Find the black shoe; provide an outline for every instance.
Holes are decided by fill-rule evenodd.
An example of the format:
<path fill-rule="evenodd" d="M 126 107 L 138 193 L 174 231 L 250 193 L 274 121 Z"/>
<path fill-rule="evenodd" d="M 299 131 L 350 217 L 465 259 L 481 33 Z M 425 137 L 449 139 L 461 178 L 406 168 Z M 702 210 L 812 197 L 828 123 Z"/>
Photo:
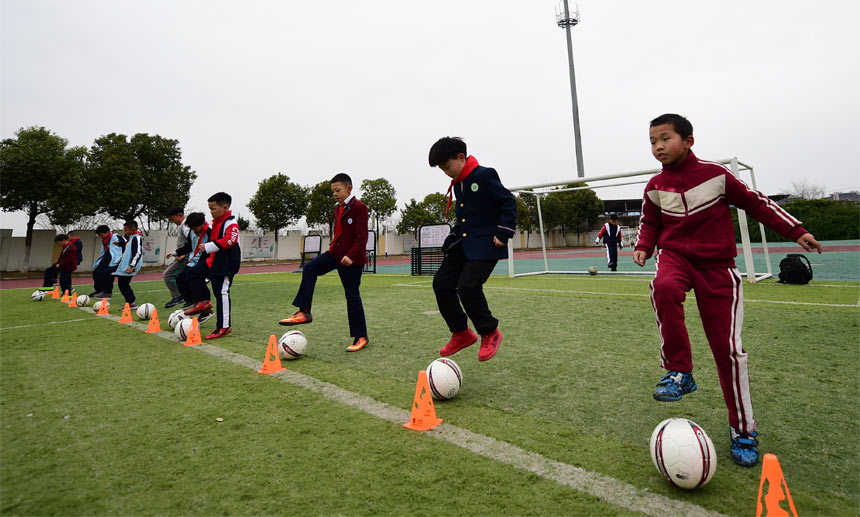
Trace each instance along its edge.
<path fill-rule="evenodd" d="M 165 308 L 170 308 L 174 306 L 178 305 L 184 302 L 183 298 L 179 297 L 175 297 L 165 304 Z"/>
<path fill-rule="evenodd" d="M 184 300 L 180 303 L 182 303 L 182 309 L 188 309 L 196 305 L 196 302 L 190 301 L 186 301 Z"/>
<path fill-rule="evenodd" d="M 100 293 L 99 292 L 99 291 L 94 291 L 88 295 L 91 298 L 97 297 L 95 296 Z"/>
<path fill-rule="evenodd" d="M 132 310 L 136 310 L 138 307 L 139 306 L 135 303 L 137 302 L 131 302 L 129 305 L 129 309 Z"/>
<path fill-rule="evenodd" d="M 198 319 L 198 325 L 201 325 L 213 317 L 214 315 L 213 311 L 210 310 L 199 314 Z"/>

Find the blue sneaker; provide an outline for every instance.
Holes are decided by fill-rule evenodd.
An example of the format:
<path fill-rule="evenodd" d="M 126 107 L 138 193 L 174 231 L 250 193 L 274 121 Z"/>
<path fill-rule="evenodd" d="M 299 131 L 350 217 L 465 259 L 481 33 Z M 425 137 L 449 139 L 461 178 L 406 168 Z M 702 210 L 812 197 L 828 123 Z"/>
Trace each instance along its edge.
<path fill-rule="evenodd" d="M 696 391 L 697 385 L 691 373 L 687 373 L 676 371 L 669 371 L 661 380 L 653 396 L 657 401 L 677 401 L 681 399 L 683 395 Z"/>
<path fill-rule="evenodd" d="M 733 461 L 741 466 L 750 467 L 754 466 L 758 463 L 759 455 L 757 448 L 758 444 L 757 437 L 757 432 L 754 431 L 747 434 L 742 433 L 730 425 L 731 445 L 730 450 Z"/>

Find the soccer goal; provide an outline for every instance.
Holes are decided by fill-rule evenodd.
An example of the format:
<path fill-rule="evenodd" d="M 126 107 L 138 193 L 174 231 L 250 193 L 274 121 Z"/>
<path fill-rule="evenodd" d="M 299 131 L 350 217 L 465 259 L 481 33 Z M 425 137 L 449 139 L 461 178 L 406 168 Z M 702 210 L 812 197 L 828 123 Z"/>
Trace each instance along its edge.
<path fill-rule="evenodd" d="M 538 222 L 544 270 L 519 273 L 515 273 L 515 257 L 512 238 L 508 240 L 509 255 L 508 270 L 509 278 L 548 274 L 589 274 L 588 270 L 551 270 L 547 251 L 541 207 L 541 198 L 549 194 L 588 189 L 597 189 L 647 183 L 660 169 L 644 170 L 602 175 L 568 180 L 564 181 L 524 186 L 511 189 L 514 194 L 535 196 L 538 215 Z M 756 273 L 746 216 L 744 210 L 736 209 L 737 213 L 744 259 L 745 272 L 740 273 L 746 277 L 748 283 L 753 283 L 773 276 L 769 252 L 763 224 L 759 223 L 763 255 L 766 272 Z M 718 162 L 726 165 L 735 176 L 742 180 L 741 172 L 749 172 L 752 189 L 756 191 L 756 182 L 753 167 L 740 161 L 735 157 Z M 654 271 L 619 271 L 617 272 L 603 272 L 600 274 L 654 276 Z M 583 182 L 585 186 L 564 188 L 564 185 Z"/>

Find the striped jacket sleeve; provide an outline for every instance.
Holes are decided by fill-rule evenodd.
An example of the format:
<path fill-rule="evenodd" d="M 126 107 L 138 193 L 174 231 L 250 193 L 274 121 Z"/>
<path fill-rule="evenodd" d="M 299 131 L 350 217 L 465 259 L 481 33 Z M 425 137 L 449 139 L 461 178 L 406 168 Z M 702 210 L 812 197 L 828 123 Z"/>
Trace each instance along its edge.
<path fill-rule="evenodd" d="M 801 222 L 792 216 L 769 198 L 760 192 L 752 189 L 744 182 L 729 172 L 726 172 L 726 200 L 731 204 L 746 211 L 750 216 L 784 237 L 795 241 L 808 231 L 801 226 Z"/>

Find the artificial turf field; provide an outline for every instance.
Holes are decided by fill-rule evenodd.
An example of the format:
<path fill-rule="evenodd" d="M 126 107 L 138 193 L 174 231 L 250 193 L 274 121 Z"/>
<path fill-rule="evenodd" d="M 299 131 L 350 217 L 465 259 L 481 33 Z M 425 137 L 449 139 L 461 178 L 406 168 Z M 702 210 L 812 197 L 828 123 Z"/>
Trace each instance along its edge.
<path fill-rule="evenodd" d="M 435 432 L 417 432 L 403 428 L 396 415 L 408 417 L 418 372 L 434 359 L 450 335 L 436 309 L 430 278 L 404 275 L 365 275 L 361 288 L 372 342 L 364 351 L 349 354 L 344 296 L 336 274 L 319 278 L 311 324 L 300 327 L 309 340 L 308 356 L 285 364 L 293 378 L 257 374 L 269 335 L 285 331 L 276 321 L 289 314 L 300 276 L 289 273 L 238 275 L 233 288 L 233 334 L 194 349 L 116 321 L 121 298 L 115 297 L 112 320 L 53 301 L 30 302 L 30 289 L 0 289 L 0 512 L 4 515 L 226 514 L 591 515 L 693 513 L 754 514 L 761 469 L 737 467 L 730 461 L 727 417 L 713 361 L 690 296 L 686 308 L 699 390 L 676 403 L 658 403 L 650 397 L 663 372 L 658 365 L 658 340 L 645 277 L 492 277 L 486 285 L 488 299 L 505 337 L 497 357 L 479 364 L 476 345 L 453 356 L 463 371 L 464 386 L 456 399 L 435 404 L 443 423 Z M 860 283 L 828 281 L 791 287 L 768 281 L 745 287 L 744 346 L 748 352 L 761 451 L 777 454 L 799 514 L 856 515 L 860 499 L 860 428 L 858 352 Z M 717 447 L 718 467 L 711 484 L 692 492 L 677 489 L 657 475 L 647 448 L 653 426 L 672 415 L 690 418 L 705 428 Z M 133 282 L 139 302 L 151 301 L 160 308 L 161 326 L 167 330 L 166 291 L 161 282 Z M 573 470 L 588 488 L 576 490 L 553 474 Z M 471 448 L 451 437 L 470 432 L 487 440 Z M 510 450 L 549 464 L 543 471 Z M 380 404 L 395 411 L 393 420 L 378 416 Z M 203 325 L 204 335 L 214 327 L 214 319 Z M 494 452 L 488 443 L 510 446 Z"/>

